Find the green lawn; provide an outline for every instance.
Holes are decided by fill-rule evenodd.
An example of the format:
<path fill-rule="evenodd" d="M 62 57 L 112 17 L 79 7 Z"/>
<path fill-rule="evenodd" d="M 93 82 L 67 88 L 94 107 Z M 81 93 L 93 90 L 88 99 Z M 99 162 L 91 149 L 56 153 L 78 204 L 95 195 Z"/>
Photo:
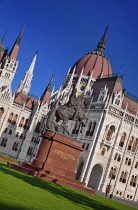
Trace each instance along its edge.
<path fill-rule="evenodd" d="M 135 210 L 133 208 L 112 200 L 99 195 L 92 195 L 85 193 L 66 187 L 53 183 L 16 171 L 11 169 L 7 167 L 5 163 L 1 161 L 0 164 L 0 210 L 6 210 L 4 209 L 15 210 L 55 210 L 85 210 L 89 209 L 102 210 Z"/>

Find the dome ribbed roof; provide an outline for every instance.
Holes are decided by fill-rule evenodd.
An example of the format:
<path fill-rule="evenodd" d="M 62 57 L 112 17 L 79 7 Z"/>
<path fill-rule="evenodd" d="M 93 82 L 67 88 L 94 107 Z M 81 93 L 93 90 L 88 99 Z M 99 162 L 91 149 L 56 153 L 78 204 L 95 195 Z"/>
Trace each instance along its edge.
<path fill-rule="evenodd" d="M 106 57 L 104 52 L 106 44 L 106 35 L 108 30 L 109 24 L 106 28 L 105 32 L 97 46 L 97 50 L 92 51 L 94 52 L 88 53 L 77 61 L 73 66 L 70 71 L 69 74 L 73 73 L 75 67 L 75 74 L 80 74 L 82 71 L 83 69 L 83 75 L 88 76 L 92 73 L 93 78 L 94 78 L 111 77 L 112 75 L 112 69 L 109 61 L 107 57 Z"/>
<path fill-rule="evenodd" d="M 108 59 L 102 51 L 101 51 L 96 50 L 91 53 L 89 53 L 84 56 L 77 61 L 73 66 L 70 71 L 70 75 L 73 71 L 75 67 L 75 74 L 80 74 L 83 68 L 83 75 L 88 76 L 90 76 L 93 70 L 93 78 L 106 77 L 111 77 L 112 75 L 112 69 L 110 63 Z"/>

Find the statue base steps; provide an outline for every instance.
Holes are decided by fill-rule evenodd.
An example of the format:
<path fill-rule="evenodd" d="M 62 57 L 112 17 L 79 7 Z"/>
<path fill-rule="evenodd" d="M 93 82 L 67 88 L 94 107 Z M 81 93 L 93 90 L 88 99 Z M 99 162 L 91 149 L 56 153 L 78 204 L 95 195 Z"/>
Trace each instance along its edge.
<path fill-rule="evenodd" d="M 96 191 L 85 187 L 85 183 L 77 180 L 75 180 L 76 173 L 75 175 L 76 165 L 77 165 L 81 150 L 82 151 L 83 151 L 82 146 L 81 144 L 70 139 L 66 137 L 51 131 L 47 131 L 43 136 L 43 139 L 37 155 L 35 159 L 33 160 L 31 165 L 26 163 L 21 164 L 23 165 L 18 165 L 11 163 L 9 163 L 9 167 L 13 168 L 14 169 L 46 180 L 69 187 L 82 191 L 92 194 Z"/>

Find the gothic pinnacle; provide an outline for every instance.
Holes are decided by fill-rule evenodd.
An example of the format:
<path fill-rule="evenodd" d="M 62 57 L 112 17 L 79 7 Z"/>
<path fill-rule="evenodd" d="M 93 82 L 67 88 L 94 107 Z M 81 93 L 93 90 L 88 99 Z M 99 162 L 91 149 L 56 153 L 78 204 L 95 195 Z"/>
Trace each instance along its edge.
<path fill-rule="evenodd" d="M 108 24 L 105 30 L 104 34 L 101 39 L 97 46 L 97 50 L 100 51 L 104 51 L 106 46 L 106 36 L 108 31 L 109 25 L 110 24 Z"/>

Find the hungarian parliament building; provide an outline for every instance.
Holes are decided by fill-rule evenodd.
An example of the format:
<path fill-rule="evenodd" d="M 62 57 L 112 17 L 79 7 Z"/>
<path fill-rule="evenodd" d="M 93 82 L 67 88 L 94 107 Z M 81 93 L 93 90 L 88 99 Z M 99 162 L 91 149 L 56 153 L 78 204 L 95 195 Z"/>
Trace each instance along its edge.
<path fill-rule="evenodd" d="M 138 202 L 138 97 L 129 94 L 123 87 L 123 76 L 119 74 L 114 74 L 109 60 L 105 54 L 106 40 L 108 29 L 108 25 L 101 39 L 97 45 L 97 49 L 88 53 L 77 60 L 75 64 L 68 70 L 63 83 L 57 91 L 52 89 L 53 76 L 47 85 L 40 99 L 36 99 L 29 94 L 34 68 L 37 58 L 37 51 L 16 91 L 13 94 L 11 86 L 18 67 L 18 54 L 24 29 L 24 25 L 10 51 L 3 47 L 5 37 L 2 37 L 0 44 L 0 153 L 22 161 L 30 163 L 36 155 L 42 140 L 42 135 L 46 130 L 46 124 L 49 112 L 54 109 L 58 109 L 58 107 L 67 103 L 73 90 L 76 89 L 76 97 L 82 93 L 88 97 L 90 101 L 89 105 L 85 111 L 86 118 L 83 122 L 75 121 L 68 121 L 69 138 L 81 143 L 84 150 L 80 156 L 76 170 L 76 179 L 86 183 L 86 187 L 105 192 L 107 185 L 110 185 L 110 191 L 113 195 Z"/>

